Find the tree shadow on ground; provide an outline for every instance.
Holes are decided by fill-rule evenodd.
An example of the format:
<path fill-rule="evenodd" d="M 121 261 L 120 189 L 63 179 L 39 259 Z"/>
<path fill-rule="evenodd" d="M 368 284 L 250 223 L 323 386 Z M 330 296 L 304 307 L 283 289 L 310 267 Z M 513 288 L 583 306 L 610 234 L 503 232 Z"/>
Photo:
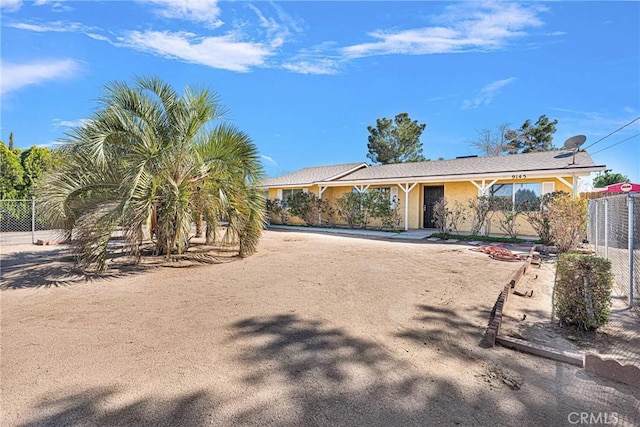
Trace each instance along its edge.
<path fill-rule="evenodd" d="M 161 256 L 152 256 L 148 250 L 143 255 L 138 263 L 133 258 L 120 251 L 111 251 L 108 255 L 108 270 L 103 273 L 84 271 L 76 265 L 71 248 L 67 247 L 53 247 L 49 250 L 14 252 L 3 256 L 1 263 L 0 290 L 59 287 L 99 282 L 134 275 L 143 274 L 158 268 L 188 268 L 201 265 L 219 264 L 235 260 L 239 258 L 227 248 L 216 248 L 200 245 L 194 245 L 189 252 L 179 255 L 173 255 L 169 258 Z"/>
<path fill-rule="evenodd" d="M 215 411 L 217 404 L 209 394 L 203 391 L 188 394 L 170 399 L 152 398 L 143 398 L 123 405 L 117 403 L 119 390 L 112 388 L 95 388 L 62 397 L 43 399 L 35 409 L 37 414 L 30 420 L 17 426 L 22 427 L 83 426 L 203 426 L 212 424 L 211 414 Z"/>
<path fill-rule="evenodd" d="M 240 341 L 243 345 L 241 360 L 246 369 L 244 380 L 249 390 L 261 390 L 285 383 L 287 393 L 280 396 L 297 416 L 292 420 L 279 418 L 278 402 L 270 401 L 243 412 L 238 418 L 245 425 L 257 420 L 278 420 L 274 423 L 282 426 L 305 425 L 399 426 L 422 425 L 565 425 L 572 408 L 598 408 L 597 403 L 581 396 L 571 396 L 570 392 L 550 383 L 547 390 L 530 384 L 526 392 L 508 382 L 500 369 L 494 369 L 495 378 L 479 376 L 476 386 L 471 390 L 434 370 L 421 370 L 407 360 L 400 358 L 376 342 L 356 337 L 322 322 L 302 319 L 290 313 L 276 316 L 248 318 L 232 325 L 235 331 L 232 341 Z M 448 309 L 435 312 L 430 307 L 423 320 L 428 321 L 432 316 L 449 318 L 452 327 L 466 329 L 477 328 L 452 316 Z M 522 379 L 537 376 L 536 370 L 512 360 L 509 369 L 517 372 Z M 480 356 L 456 349 L 449 353 L 463 370 L 465 363 Z M 574 379 L 576 368 L 556 362 L 556 372 Z M 400 337 L 421 341 L 425 336 L 401 332 Z M 448 334 L 459 335 L 456 330 Z"/>
<path fill-rule="evenodd" d="M 622 421 L 616 425 L 634 425 L 639 399 L 625 386 L 612 387 L 568 365 L 550 361 L 555 369 L 539 382 L 531 379 L 542 376 L 534 364 L 522 363 L 520 358 L 509 358 L 510 367 L 526 379 L 521 389 L 514 389 L 488 378 L 478 379 L 480 383 L 470 387 L 434 369 L 422 368 L 375 341 L 355 336 L 326 322 L 303 319 L 291 313 L 264 317 L 250 317 L 231 325 L 231 335 L 225 344 L 237 347 L 237 371 L 241 376 L 238 385 L 239 395 L 222 399 L 214 391 L 202 390 L 166 398 L 150 397 L 130 401 L 116 388 L 93 388 L 55 398 L 47 397 L 40 400 L 22 427 L 59 426 L 183 426 L 226 425 L 243 426 L 272 425 L 283 427 L 306 426 L 417 426 L 444 425 L 485 426 L 490 425 L 570 425 L 567 416 L 574 411 L 616 412 Z M 459 361 L 461 370 L 466 360 L 463 356 Z M 142 383 L 136 387 L 146 391 Z"/>
<path fill-rule="evenodd" d="M 434 347 L 445 354 L 450 354 L 457 358 L 468 361 L 475 361 L 480 358 L 479 351 L 476 347 L 480 346 L 485 330 L 470 319 L 478 318 L 489 319 L 491 311 L 478 307 L 462 313 L 451 309 L 419 303 L 416 307 L 418 313 L 414 319 L 419 324 L 412 328 L 407 328 L 396 333 L 396 337 L 410 340 L 428 347 Z"/>

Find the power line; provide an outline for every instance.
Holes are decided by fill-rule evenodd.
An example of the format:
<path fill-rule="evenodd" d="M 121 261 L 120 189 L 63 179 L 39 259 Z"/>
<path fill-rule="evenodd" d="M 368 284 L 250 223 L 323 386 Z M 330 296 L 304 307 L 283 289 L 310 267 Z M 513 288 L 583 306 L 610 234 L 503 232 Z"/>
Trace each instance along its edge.
<path fill-rule="evenodd" d="M 583 150 L 585 150 L 589 148 L 621 130 L 639 120 L 640 120 L 640 116 L 639 116 L 634 119 L 628 123 L 616 130 L 612 132 L 598 140 L 588 146 L 583 148 Z"/>
<path fill-rule="evenodd" d="M 604 148 L 595 152 L 591 153 L 591 155 L 593 155 L 606 150 L 620 144 L 638 136 L 640 136 L 640 133 L 639 133 L 618 142 Z"/>

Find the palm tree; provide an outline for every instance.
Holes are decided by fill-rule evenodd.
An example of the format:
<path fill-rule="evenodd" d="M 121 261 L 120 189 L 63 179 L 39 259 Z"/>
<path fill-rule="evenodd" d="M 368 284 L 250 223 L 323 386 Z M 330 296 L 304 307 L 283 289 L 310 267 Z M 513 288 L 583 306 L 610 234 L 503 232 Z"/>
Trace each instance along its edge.
<path fill-rule="evenodd" d="M 133 88 L 123 82 L 115 82 L 106 86 L 106 94 L 101 100 L 102 107 L 82 126 L 71 131 L 63 148 L 64 165 L 46 178 L 39 188 L 39 196 L 43 198 L 49 218 L 66 231 L 68 237 L 73 233 L 76 257 L 82 266 L 106 270 L 107 241 L 118 226 L 122 226 L 130 253 L 137 256 L 146 226 L 150 224 L 149 234 L 153 237 L 155 253 L 161 255 L 181 254 L 188 248 L 192 217 L 201 215 L 211 227 L 225 220 L 229 222 L 226 241 L 240 244 L 240 256 L 247 256 L 256 249 L 264 222 L 264 198 L 254 185 L 261 179 L 262 171 L 256 147 L 248 136 L 234 127 L 220 121 L 225 112 L 215 94 L 206 89 L 194 90 L 186 88 L 182 97 L 158 78 L 136 78 Z"/>

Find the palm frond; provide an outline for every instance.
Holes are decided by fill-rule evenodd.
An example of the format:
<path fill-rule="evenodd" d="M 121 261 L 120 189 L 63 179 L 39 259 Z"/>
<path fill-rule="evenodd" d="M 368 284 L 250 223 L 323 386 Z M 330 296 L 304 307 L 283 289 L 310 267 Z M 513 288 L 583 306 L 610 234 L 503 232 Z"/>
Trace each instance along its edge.
<path fill-rule="evenodd" d="M 248 135 L 227 124 L 211 125 L 212 121 L 222 119 L 226 111 L 220 104 L 218 95 L 206 89 L 186 89 L 181 97 L 170 85 L 155 77 L 136 77 L 132 86 L 122 81 L 109 82 L 99 102 L 103 105 L 87 122 L 67 133 L 66 144 L 61 151 L 66 159 L 64 166 L 48 176 L 39 189 L 51 219 L 76 237 L 76 252 L 82 265 L 106 268 L 106 243 L 115 226 L 122 227 L 130 252 L 136 256 L 145 225 L 151 222 L 157 254 L 182 253 L 188 248 L 192 217 L 204 218 L 210 229 L 224 220 L 230 221 L 228 239 L 236 239 L 241 245 L 241 255 L 245 256 L 255 250 L 263 226 L 264 214 L 262 195 L 251 185 L 261 177 L 262 171 L 256 147 Z M 216 237 L 208 231 L 208 239 Z"/>

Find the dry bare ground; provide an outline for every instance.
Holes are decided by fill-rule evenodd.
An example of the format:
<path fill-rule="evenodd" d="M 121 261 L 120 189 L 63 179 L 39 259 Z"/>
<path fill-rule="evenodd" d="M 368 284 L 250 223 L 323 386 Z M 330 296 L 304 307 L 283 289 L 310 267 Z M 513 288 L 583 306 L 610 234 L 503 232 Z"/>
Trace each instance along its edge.
<path fill-rule="evenodd" d="M 29 248 L 27 253 L 3 248 L 1 306 L 1 426 L 204 425 L 281 426 L 342 425 L 356 426 L 515 425 L 557 426 L 571 425 L 585 413 L 625 425 L 640 423 L 640 390 L 589 375 L 576 367 L 499 348 L 485 349 L 478 347 L 494 301 L 519 264 L 496 261 L 463 245 L 380 240 L 267 230 L 256 254 L 244 260 L 231 260 L 221 252 L 218 257 L 196 256 L 197 262 L 146 263 L 141 267 L 121 266 L 105 277 L 86 277 L 72 271 L 60 247 Z"/>

